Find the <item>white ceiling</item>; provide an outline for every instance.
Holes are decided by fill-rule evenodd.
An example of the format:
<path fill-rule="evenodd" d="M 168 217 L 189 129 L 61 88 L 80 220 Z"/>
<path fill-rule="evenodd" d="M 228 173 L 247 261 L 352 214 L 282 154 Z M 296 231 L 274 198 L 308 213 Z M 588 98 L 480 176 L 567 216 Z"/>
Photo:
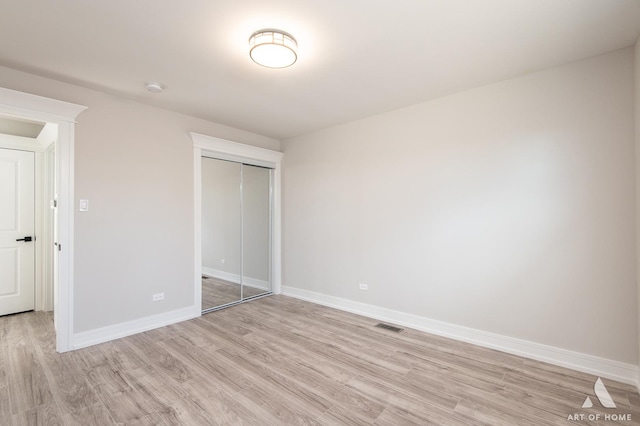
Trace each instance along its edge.
<path fill-rule="evenodd" d="M 280 139 L 402 107 L 451 93 L 633 45 L 640 31 L 640 0 L 186 0 L 19 0 L 1 0 L 0 29 L 0 65 L 6 66 L 100 90 Z M 291 68 L 276 70 L 256 66 L 248 56 L 248 37 L 261 28 L 279 28 L 296 36 L 299 45 L 298 62 Z M 150 79 L 166 84 L 165 92 L 155 95 L 147 92 L 143 84 Z"/>

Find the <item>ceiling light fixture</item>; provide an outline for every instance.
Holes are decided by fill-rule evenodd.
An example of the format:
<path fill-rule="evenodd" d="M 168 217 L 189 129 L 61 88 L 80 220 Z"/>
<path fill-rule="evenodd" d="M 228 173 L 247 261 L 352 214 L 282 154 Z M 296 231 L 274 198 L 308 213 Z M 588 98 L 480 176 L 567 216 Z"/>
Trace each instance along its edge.
<path fill-rule="evenodd" d="M 145 83 L 145 86 L 149 92 L 155 93 L 159 93 L 163 91 L 164 89 L 164 85 L 160 83 L 151 81 Z"/>
<path fill-rule="evenodd" d="M 293 65 L 297 59 L 297 43 L 294 37 L 283 31 L 272 29 L 263 29 L 252 34 L 249 40 L 250 50 L 250 56 L 253 61 L 260 65 L 271 68 L 284 68 Z"/>

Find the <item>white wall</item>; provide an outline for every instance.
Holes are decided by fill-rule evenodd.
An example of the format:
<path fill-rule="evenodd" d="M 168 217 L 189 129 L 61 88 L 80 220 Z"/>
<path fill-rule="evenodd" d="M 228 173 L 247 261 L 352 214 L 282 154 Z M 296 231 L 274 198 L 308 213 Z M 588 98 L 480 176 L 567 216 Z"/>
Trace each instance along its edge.
<path fill-rule="evenodd" d="M 194 132 L 277 150 L 280 143 L 273 139 L 146 105 L 103 93 L 5 68 L 0 67 L 0 86 L 88 106 L 78 119 L 75 138 L 75 198 L 90 200 L 90 211 L 82 213 L 76 211 L 75 234 L 75 258 L 74 329 L 76 333 L 168 312 L 193 305 L 194 222 L 193 197 L 193 147 L 188 132 Z M 165 301 L 152 303 L 152 293 L 165 292 Z"/>
<path fill-rule="evenodd" d="M 532 74 L 284 141 L 284 285 L 289 286 L 627 363 L 637 364 L 638 354 L 636 271 L 634 248 L 634 180 L 633 49 L 626 49 L 576 63 Z M 358 283 L 368 283 L 369 291 L 358 291 Z"/>

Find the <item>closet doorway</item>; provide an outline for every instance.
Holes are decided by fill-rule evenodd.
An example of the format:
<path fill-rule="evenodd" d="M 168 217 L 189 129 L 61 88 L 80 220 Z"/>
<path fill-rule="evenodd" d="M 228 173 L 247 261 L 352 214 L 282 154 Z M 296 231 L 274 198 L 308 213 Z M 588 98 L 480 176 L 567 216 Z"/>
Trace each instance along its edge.
<path fill-rule="evenodd" d="M 196 257 L 195 308 L 201 313 L 206 313 L 272 294 L 280 292 L 280 163 L 283 153 L 192 133 L 194 144 L 195 223 Z"/>
<path fill-rule="evenodd" d="M 271 249 L 272 173 L 273 169 L 269 168 L 203 156 L 201 160 L 202 184 L 202 313 L 207 312 L 261 296 L 271 294 Z"/>

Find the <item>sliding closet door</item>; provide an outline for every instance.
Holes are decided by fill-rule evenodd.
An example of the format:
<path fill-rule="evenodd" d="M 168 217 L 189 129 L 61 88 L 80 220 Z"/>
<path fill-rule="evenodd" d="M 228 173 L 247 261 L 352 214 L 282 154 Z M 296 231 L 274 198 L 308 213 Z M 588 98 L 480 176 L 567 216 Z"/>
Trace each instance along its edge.
<path fill-rule="evenodd" d="M 243 299 L 251 298 L 271 291 L 271 215 L 271 181 L 272 169 L 243 164 L 242 170 L 242 269 Z"/>
<path fill-rule="evenodd" d="M 202 157 L 202 311 L 224 305 L 240 301 L 242 297 L 241 275 L 242 271 L 242 204 L 241 193 L 242 165 L 238 163 L 210 158 Z"/>

